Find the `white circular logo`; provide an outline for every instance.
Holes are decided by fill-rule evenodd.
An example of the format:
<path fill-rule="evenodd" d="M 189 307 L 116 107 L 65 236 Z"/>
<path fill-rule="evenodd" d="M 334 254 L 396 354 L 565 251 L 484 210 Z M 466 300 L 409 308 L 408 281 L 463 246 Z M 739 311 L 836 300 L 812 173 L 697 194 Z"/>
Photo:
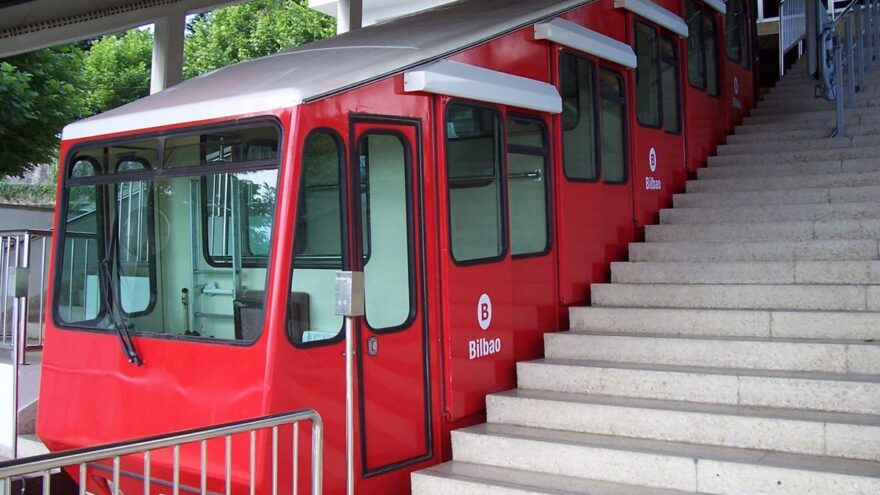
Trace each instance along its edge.
<path fill-rule="evenodd" d="M 733 81 L 733 85 L 734 93 L 738 95 L 739 91 L 739 84 L 738 77 L 736 76 L 734 76 Z"/>
<path fill-rule="evenodd" d="M 492 305 L 490 297 L 485 293 L 480 296 L 477 307 L 477 320 L 479 325 L 482 330 L 487 330 L 491 324 L 492 316 Z"/>
<path fill-rule="evenodd" d="M 649 165 L 651 172 L 655 172 L 657 167 L 657 158 L 656 151 L 654 147 L 652 147 L 649 152 Z"/>

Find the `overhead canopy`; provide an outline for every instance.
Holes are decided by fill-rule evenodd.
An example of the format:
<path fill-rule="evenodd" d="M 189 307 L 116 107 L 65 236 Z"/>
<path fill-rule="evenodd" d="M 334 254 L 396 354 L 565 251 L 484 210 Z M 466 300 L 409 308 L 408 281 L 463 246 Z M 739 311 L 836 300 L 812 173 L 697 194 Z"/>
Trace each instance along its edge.
<path fill-rule="evenodd" d="M 380 79 L 420 67 L 514 30 L 525 28 L 587 3 L 592 0 L 463 0 L 388 22 L 378 24 L 298 47 L 292 50 L 222 68 L 137 101 L 70 125 L 64 129 L 63 138 L 69 139 L 233 116 L 254 112 L 264 112 L 308 102 Z"/>
<path fill-rule="evenodd" d="M 592 30 L 560 18 L 556 18 L 548 21 L 537 23 L 534 28 L 535 39 L 545 39 L 564 46 L 586 53 L 591 54 L 609 61 L 631 68 L 635 68 L 637 64 L 637 58 L 632 48 L 626 44 Z"/>
<path fill-rule="evenodd" d="M 0 58 L 47 47 L 99 36 L 152 23 L 155 19 L 176 15 L 197 13 L 241 2 L 242 0 L 93 0 L 86 1 L 67 0 L 0 0 Z"/>
<path fill-rule="evenodd" d="M 404 90 L 408 92 L 423 91 L 433 93 L 513 106 L 551 113 L 560 113 L 562 109 L 561 97 L 555 87 L 547 83 L 466 64 L 446 60 L 442 60 L 420 69 L 406 72 L 404 78 Z"/>
<path fill-rule="evenodd" d="M 726 4 L 721 0 L 704 0 L 705 4 L 710 7 L 722 14 L 726 14 Z"/>
<path fill-rule="evenodd" d="M 614 0 L 614 4 L 615 8 L 623 8 L 659 25 L 683 37 L 688 37 L 688 27 L 685 21 L 681 17 L 649 0 Z"/>

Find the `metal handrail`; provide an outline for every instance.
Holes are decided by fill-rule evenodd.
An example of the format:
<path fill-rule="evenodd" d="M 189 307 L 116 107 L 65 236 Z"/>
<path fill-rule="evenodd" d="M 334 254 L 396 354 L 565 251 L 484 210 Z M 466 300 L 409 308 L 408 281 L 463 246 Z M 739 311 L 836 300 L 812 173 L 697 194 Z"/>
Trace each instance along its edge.
<path fill-rule="evenodd" d="M 226 492 L 230 493 L 230 462 L 231 436 L 235 434 L 250 433 L 251 477 L 250 481 L 252 489 L 255 482 L 254 467 L 255 431 L 272 427 L 273 467 L 273 493 L 277 493 L 277 461 L 278 427 L 290 424 L 294 429 L 293 452 L 298 448 L 299 422 L 311 421 L 311 495 L 321 495 L 323 487 L 323 421 L 315 409 L 305 409 L 265 417 L 194 429 L 171 434 L 20 459 L 0 463 L 0 482 L 5 483 L 5 493 L 11 494 L 12 477 L 39 474 L 43 475 L 44 493 L 49 493 L 49 473 L 54 470 L 78 465 L 81 480 L 79 494 L 86 494 L 86 472 L 89 463 L 112 459 L 113 493 L 119 495 L 120 458 L 127 455 L 144 454 L 144 483 L 145 493 L 150 493 L 149 486 L 151 482 L 149 473 L 150 461 L 149 452 L 159 449 L 173 448 L 175 458 L 173 475 L 175 485 L 179 485 L 179 449 L 181 445 L 201 442 L 201 478 L 203 493 L 206 485 L 205 461 L 206 441 L 223 437 L 226 439 Z M 297 489 L 296 465 L 294 461 L 293 493 Z"/>
<path fill-rule="evenodd" d="M 806 4 L 805 0 L 780 0 L 779 5 L 778 27 L 779 37 L 779 65 L 780 77 L 784 74 L 785 70 L 784 59 L 786 52 L 796 45 L 806 37 Z"/>

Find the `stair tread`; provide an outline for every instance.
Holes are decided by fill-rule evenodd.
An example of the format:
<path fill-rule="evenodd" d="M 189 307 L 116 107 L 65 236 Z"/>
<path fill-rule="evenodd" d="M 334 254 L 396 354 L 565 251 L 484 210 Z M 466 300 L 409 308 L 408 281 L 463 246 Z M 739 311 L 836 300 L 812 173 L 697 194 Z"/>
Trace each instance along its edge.
<path fill-rule="evenodd" d="M 545 335 L 552 339 L 554 335 L 569 334 L 577 336 L 594 336 L 615 337 L 639 339 L 666 339 L 683 341 L 688 340 L 700 341 L 749 342 L 774 344 L 780 343 L 841 345 L 875 347 L 880 345 L 880 340 L 856 340 L 821 338 L 766 337 L 748 336 L 734 336 L 690 334 L 684 335 L 680 334 L 672 335 L 660 333 L 635 333 L 592 330 L 578 330 L 573 329 L 568 331 L 549 333 Z"/>
<path fill-rule="evenodd" d="M 452 460 L 417 472 L 417 475 L 441 477 L 499 487 L 512 488 L 528 493 L 571 495 L 701 495 L 699 493 L 652 487 L 623 484 L 561 475 L 535 472 Z"/>
<path fill-rule="evenodd" d="M 635 438 L 507 425 L 485 423 L 454 431 L 452 435 L 471 435 L 505 437 L 529 441 L 635 452 L 699 460 L 708 460 L 828 473 L 880 479 L 880 462 L 843 459 L 826 456 L 786 453 L 763 450 L 681 443 L 650 439 Z"/>
<path fill-rule="evenodd" d="M 880 415 L 832 412 L 761 406 L 719 404 L 617 396 L 530 389 L 515 389 L 493 394 L 491 396 L 565 402 L 644 409 L 653 409 L 694 413 L 731 415 L 748 417 L 782 419 L 786 420 L 818 422 L 880 427 Z"/>
<path fill-rule="evenodd" d="M 525 364 L 599 368 L 676 373 L 756 377 L 801 380 L 810 380 L 852 382 L 880 384 L 880 374 L 835 373 L 814 371 L 799 371 L 735 368 L 724 368 L 700 366 L 604 361 L 576 359 L 550 358 L 542 358 L 535 360 L 521 362 Z"/>

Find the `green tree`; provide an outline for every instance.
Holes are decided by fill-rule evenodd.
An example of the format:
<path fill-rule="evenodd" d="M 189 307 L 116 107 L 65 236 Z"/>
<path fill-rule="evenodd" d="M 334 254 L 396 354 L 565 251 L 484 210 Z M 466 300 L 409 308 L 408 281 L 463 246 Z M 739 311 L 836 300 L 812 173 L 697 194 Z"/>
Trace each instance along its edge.
<path fill-rule="evenodd" d="M 256 0 L 216 10 L 192 19 L 189 25 L 190 32 L 186 40 L 184 78 L 190 78 L 220 67 L 274 53 L 335 34 L 335 19 L 308 8 L 305 0 Z"/>
<path fill-rule="evenodd" d="M 45 49 L 0 60 L 0 105 L 2 117 L 0 121 L 0 177 L 20 174 L 32 166 L 53 161 L 59 144 L 58 137 L 63 126 L 82 115 L 83 101 L 80 73 L 82 54 L 76 47 L 68 46 L 51 49 Z"/>
<path fill-rule="evenodd" d="M 135 29 L 106 36 L 93 43 L 85 56 L 82 72 L 86 90 L 86 110 L 88 114 L 99 113 L 135 100 L 149 94 L 153 36 L 152 31 L 141 29 Z"/>

